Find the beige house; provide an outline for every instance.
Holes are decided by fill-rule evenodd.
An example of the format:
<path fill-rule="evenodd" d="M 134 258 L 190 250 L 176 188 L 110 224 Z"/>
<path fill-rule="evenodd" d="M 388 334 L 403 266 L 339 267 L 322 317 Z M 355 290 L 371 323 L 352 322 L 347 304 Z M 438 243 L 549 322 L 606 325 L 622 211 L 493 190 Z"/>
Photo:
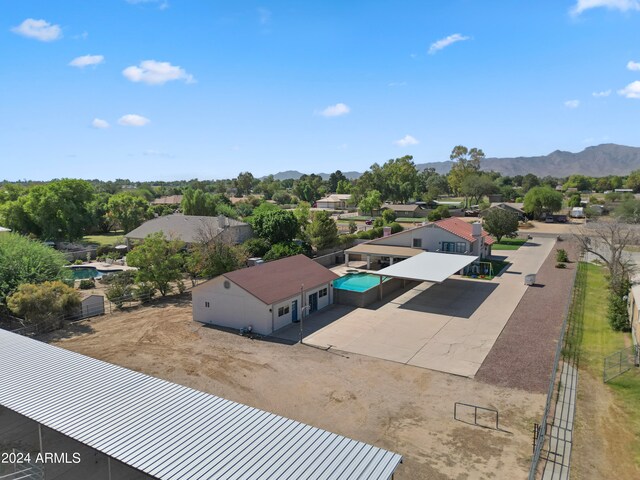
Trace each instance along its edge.
<path fill-rule="evenodd" d="M 370 269 L 372 259 L 381 260 L 385 263 L 393 264 L 395 260 L 408 258 L 424 251 L 470 255 L 482 258 L 491 256 L 491 245 L 496 242 L 483 228 L 479 222 L 471 224 L 458 218 L 452 217 L 427 224 L 363 243 L 345 251 L 345 261 L 347 265 L 354 254 L 367 260 L 367 269 Z"/>
<path fill-rule="evenodd" d="M 192 289 L 193 321 L 237 329 L 249 328 L 256 333 L 267 335 L 294 322 L 298 322 L 302 317 L 324 308 L 333 303 L 333 282 L 338 276 L 329 270 L 303 255 L 297 255 L 238 270 L 221 275 Z"/>
<path fill-rule="evenodd" d="M 316 204 L 316 208 L 322 209 L 341 210 L 346 209 L 351 198 L 351 194 L 331 194 L 321 199 L 317 200 Z"/>

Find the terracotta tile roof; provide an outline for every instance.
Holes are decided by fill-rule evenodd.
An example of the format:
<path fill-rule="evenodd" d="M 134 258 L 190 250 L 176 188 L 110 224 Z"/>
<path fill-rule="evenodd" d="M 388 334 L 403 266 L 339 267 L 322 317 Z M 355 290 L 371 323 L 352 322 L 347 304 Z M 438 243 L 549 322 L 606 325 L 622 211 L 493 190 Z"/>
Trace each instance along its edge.
<path fill-rule="evenodd" d="M 455 217 L 451 217 L 434 222 L 435 225 L 470 242 L 476 241 L 472 234 L 472 224 Z M 482 235 L 485 239 L 485 243 L 488 245 L 492 245 L 496 241 L 482 228 Z"/>
<path fill-rule="evenodd" d="M 338 275 L 303 255 L 298 255 L 269 262 L 259 265 L 230 272 L 222 275 L 257 298 L 267 305 L 292 297 L 299 293 L 303 283 L 305 291 L 337 279 Z"/>

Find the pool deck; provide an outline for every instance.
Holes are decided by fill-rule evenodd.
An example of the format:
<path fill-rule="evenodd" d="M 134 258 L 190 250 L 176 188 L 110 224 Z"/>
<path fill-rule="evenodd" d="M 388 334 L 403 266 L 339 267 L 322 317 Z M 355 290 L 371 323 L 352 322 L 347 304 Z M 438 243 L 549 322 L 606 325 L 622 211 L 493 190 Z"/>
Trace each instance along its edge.
<path fill-rule="evenodd" d="M 480 367 L 524 294 L 528 288 L 524 283 L 524 275 L 531 273 L 536 273 L 555 244 L 555 238 L 537 237 L 517 250 L 500 252 L 511 264 L 506 272 L 490 281 L 455 277 L 440 284 L 422 283 L 394 298 L 380 302 L 368 308 L 357 308 L 306 337 L 303 342 L 319 347 L 335 349 L 370 356 L 473 378 Z M 345 265 L 332 270 L 339 274 L 347 273 Z M 311 317 L 306 323 L 310 324 L 315 321 Z M 320 312 L 316 315 L 320 317 L 324 314 Z"/>
<path fill-rule="evenodd" d="M 80 265 L 71 265 L 70 268 L 94 268 L 102 272 L 114 272 L 130 270 L 137 270 L 137 268 L 113 263 L 112 264 L 101 262 L 92 262 L 88 263 L 84 263 Z"/>

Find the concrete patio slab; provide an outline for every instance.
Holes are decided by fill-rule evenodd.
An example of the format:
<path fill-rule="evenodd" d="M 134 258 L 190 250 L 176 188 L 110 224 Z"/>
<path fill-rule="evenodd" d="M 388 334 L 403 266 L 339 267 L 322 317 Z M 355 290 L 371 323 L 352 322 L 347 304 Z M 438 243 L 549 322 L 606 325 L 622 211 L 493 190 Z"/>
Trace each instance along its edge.
<path fill-rule="evenodd" d="M 555 244 L 555 238 L 536 237 L 518 250 L 503 252 L 512 264 L 509 268 L 510 273 L 489 281 L 453 278 L 439 284 L 421 283 L 375 309 L 357 308 L 335 321 L 305 337 L 305 343 L 325 348 L 331 348 L 375 357 L 473 378 L 527 289 L 524 283 L 524 275 L 536 273 Z"/>

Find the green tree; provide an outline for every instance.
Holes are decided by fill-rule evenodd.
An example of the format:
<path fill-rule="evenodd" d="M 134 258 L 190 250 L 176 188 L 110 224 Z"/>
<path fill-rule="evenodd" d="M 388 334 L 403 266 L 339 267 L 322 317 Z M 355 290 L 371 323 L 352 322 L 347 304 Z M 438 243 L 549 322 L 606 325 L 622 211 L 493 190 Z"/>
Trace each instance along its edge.
<path fill-rule="evenodd" d="M 328 190 L 333 193 L 337 193 L 338 187 L 340 182 L 348 182 L 347 178 L 344 175 L 340 170 L 336 170 L 335 172 L 330 174 L 328 181 Z"/>
<path fill-rule="evenodd" d="M 300 230 L 298 220 L 292 211 L 278 210 L 258 214 L 253 216 L 252 224 L 254 232 L 258 237 L 268 240 L 272 245 L 283 242 L 290 242 L 299 234 Z"/>
<path fill-rule="evenodd" d="M 563 198 L 562 194 L 549 187 L 534 187 L 526 193 L 524 200 L 524 211 L 536 218 L 540 218 L 543 213 L 550 213 L 558 211 L 562 208 L 562 204 Z"/>
<path fill-rule="evenodd" d="M 207 193 L 200 189 L 187 188 L 184 192 L 181 204 L 181 208 L 183 215 L 215 216 L 217 214 L 216 207 L 216 203 L 213 197 L 210 193 Z"/>
<path fill-rule="evenodd" d="M 388 224 L 393 223 L 396 219 L 396 215 L 394 211 L 390 209 L 387 209 L 383 210 L 381 215 L 384 224 Z"/>
<path fill-rule="evenodd" d="M 530 173 L 522 177 L 521 184 L 522 188 L 522 192 L 526 194 L 529 190 L 537 186 L 541 183 L 539 179 L 536 175 Z"/>
<path fill-rule="evenodd" d="M 48 323 L 54 328 L 60 325 L 62 315 L 73 315 L 80 306 L 80 296 L 76 290 L 59 281 L 47 282 L 36 284 L 27 283 L 19 286 L 15 293 L 7 298 L 7 305 L 13 314 L 24 319 L 28 322 L 37 324 Z"/>
<path fill-rule="evenodd" d="M 314 246 L 319 250 L 335 246 L 338 242 L 338 231 L 336 223 L 326 211 L 316 211 L 312 221 L 307 230 L 309 236 L 312 244 Z"/>
<path fill-rule="evenodd" d="M 7 296 L 14 292 L 22 284 L 35 284 L 49 281 L 65 279 L 70 277 L 70 270 L 63 267 L 68 263 L 63 254 L 41 243 L 14 233 L 2 233 L 0 237 L 0 304 L 4 303 Z"/>
<path fill-rule="evenodd" d="M 93 200 L 89 203 L 88 208 L 92 218 L 91 225 L 91 231 L 99 233 L 108 233 L 113 229 L 114 225 L 113 219 L 110 218 L 108 214 L 109 209 L 108 202 L 110 195 L 106 193 L 99 193 L 95 195 Z"/>
<path fill-rule="evenodd" d="M 640 191 L 640 170 L 633 170 L 628 176 L 625 183 L 625 188 L 632 189 L 636 193 Z"/>
<path fill-rule="evenodd" d="M 351 193 L 352 185 L 350 181 L 345 179 L 346 180 L 340 180 L 337 185 L 336 192 L 338 194 L 347 194 Z"/>
<path fill-rule="evenodd" d="M 572 208 L 575 207 L 579 207 L 581 204 L 581 196 L 579 193 L 575 193 L 569 198 L 568 203 L 568 207 Z"/>
<path fill-rule="evenodd" d="M 302 175 L 299 179 L 295 181 L 293 189 L 294 194 L 301 200 L 311 203 L 315 202 L 327 193 L 327 189 L 323 181 L 321 176 L 314 174 L 309 175 Z"/>
<path fill-rule="evenodd" d="M 504 236 L 515 235 L 518 229 L 518 219 L 517 214 L 514 213 L 501 208 L 494 208 L 489 210 L 484 217 L 484 228 L 500 242 Z"/>
<path fill-rule="evenodd" d="M 89 204 L 93 199 L 94 189 L 88 181 L 72 179 L 55 180 L 45 185 L 38 185 L 30 189 L 23 209 L 29 216 L 32 222 L 38 226 L 41 238 L 53 240 L 67 240 L 72 241 L 83 237 L 92 220 Z"/>
<path fill-rule="evenodd" d="M 249 172 L 241 172 L 235 180 L 234 184 L 237 190 L 237 196 L 240 197 L 247 194 L 251 193 L 254 183 L 254 179 L 253 175 Z"/>
<path fill-rule="evenodd" d="M 294 210 L 294 214 L 299 224 L 301 232 L 305 232 L 310 222 L 311 216 L 310 209 L 311 207 L 309 203 L 304 201 L 301 201 Z"/>
<path fill-rule="evenodd" d="M 626 223 L 632 224 L 636 224 L 640 223 L 640 200 L 632 199 L 627 199 L 615 208 L 614 214 L 617 218 Z"/>
<path fill-rule="evenodd" d="M 362 212 L 368 212 L 373 215 L 374 210 L 378 210 L 382 205 L 382 201 L 380 192 L 376 190 L 372 190 L 367 193 L 366 197 L 361 200 L 358 207 Z"/>
<path fill-rule="evenodd" d="M 481 149 L 475 148 L 468 149 L 467 147 L 459 145 L 454 147 L 450 156 L 450 160 L 454 162 L 448 175 L 448 181 L 452 191 L 457 195 L 463 194 L 463 182 L 468 176 L 479 172 L 481 167 L 481 161 L 485 158 L 485 154 Z M 468 200 L 465 196 L 465 207 L 468 207 Z"/>
<path fill-rule="evenodd" d="M 133 230 L 142 224 L 147 218 L 148 203 L 145 199 L 139 196 L 128 193 L 118 193 L 109 198 L 108 205 L 108 215 L 111 220 L 116 223 L 127 233 Z"/>
<path fill-rule="evenodd" d="M 279 190 L 273 194 L 272 199 L 277 203 L 281 205 L 291 204 L 292 199 L 291 195 L 285 190 Z"/>
<path fill-rule="evenodd" d="M 215 240 L 209 243 L 194 245 L 188 255 L 187 262 L 191 262 L 190 270 L 197 272 L 197 277 L 212 278 L 221 274 L 236 270 L 245 266 L 248 256 L 246 251 L 242 247 L 236 246 L 224 241 L 219 240 Z"/>
<path fill-rule="evenodd" d="M 163 231 L 148 235 L 142 244 L 134 248 L 127 256 L 128 265 L 138 268 L 136 282 L 148 282 L 164 296 L 170 291 L 170 283 L 181 280 L 184 267 L 184 260 L 180 252 L 185 245 L 178 240 L 165 241 Z"/>
<path fill-rule="evenodd" d="M 247 240 L 243 243 L 243 247 L 247 252 L 249 256 L 254 257 L 262 257 L 268 252 L 271 247 L 268 241 L 262 238 L 255 237 Z"/>
<path fill-rule="evenodd" d="M 482 197 L 497 192 L 497 187 L 489 175 L 469 174 L 462 180 L 461 192 L 465 197 L 470 199 L 472 205 L 479 204 Z"/>
<path fill-rule="evenodd" d="M 263 258 L 268 261 L 275 260 L 281 258 L 292 256 L 300 254 L 304 254 L 308 253 L 306 248 L 302 245 L 291 241 L 292 242 L 285 242 L 274 244 L 269 251 L 265 254 Z"/>

